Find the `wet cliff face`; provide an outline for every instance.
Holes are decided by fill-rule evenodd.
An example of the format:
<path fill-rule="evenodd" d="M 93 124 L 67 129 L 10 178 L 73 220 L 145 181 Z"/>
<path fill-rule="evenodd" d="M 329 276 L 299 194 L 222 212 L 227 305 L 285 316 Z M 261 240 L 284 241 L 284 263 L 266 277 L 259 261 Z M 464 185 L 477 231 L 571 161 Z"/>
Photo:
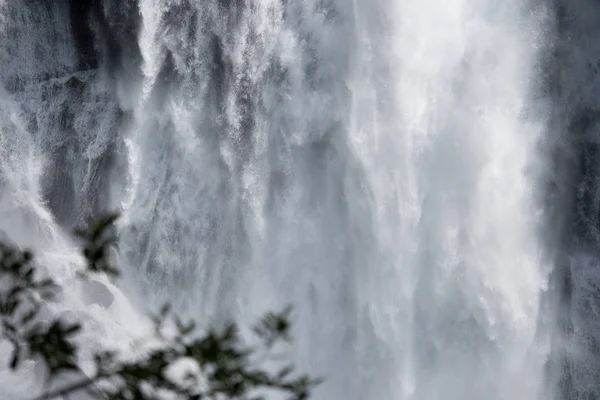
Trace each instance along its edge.
<path fill-rule="evenodd" d="M 125 66 L 131 66 L 140 61 L 139 49 L 137 43 L 139 12 L 137 2 L 132 0 L 115 1 L 111 0 L 68 0 L 70 24 L 79 58 L 79 70 L 87 70 L 102 67 L 112 70 Z"/>
<path fill-rule="evenodd" d="M 569 158 L 570 173 L 568 181 L 563 183 L 571 194 L 571 212 L 570 237 L 573 243 L 579 246 L 583 246 L 600 244 L 600 193 L 597 189 L 600 176 L 600 103 L 598 99 L 600 95 L 600 43 L 597 39 L 600 32 L 599 18 L 600 3 L 594 0 L 584 0 L 568 1 L 559 0 L 555 2 L 555 35 L 553 39 L 553 58 L 549 60 L 553 73 L 552 90 L 549 94 L 554 104 L 553 114 L 554 122 L 550 129 L 558 130 L 564 143 L 565 157 Z"/>
<path fill-rule="evenodd" d="M 556 296 L 560 298 L 559 318 L 562 349 L 557 349 L 563 360 L 559 379 L 563 398 L 568 399 L 600 398 L 600 312 L 600 294 L 597 289 L 600 279 L 600 103 L 600 26 L 598 17 L 600 13 L 600 3 L 593 0 L 554 0 L 555 34 L 553 40 L 553 54 L 548 66 L 552 71 L 552 83 L 549 95 L 553 105 L 551 129 L 559 131 L 561 140 L 559 157 L 563 162 L 556 167 L 555 176 L 562 172 L 564 177 L 558 185 L 563 201 L 560 205 L 566 222 L 563 231 L 564 250 L 559 264 Z"/>
<path fill-rule="evenodd" d="M 216 171 L 214 181 L 239 181 L 242 188 L 243 168 L 252 163 L 255 133 L 262 129 L 257 117 L 264 113 L 266 124 L 302 132 L 329 125 L 330 110 L 311 113 L 307 106 L 296 121 L 289 110 L 312 103 L 301 96 L 313 92 L 337 105 L 344 94 L 335 84 L 343 81 L 337 61 L 326 62 L 332 49 L 320 48 L 319 33 L 301 24 L 287 26 L 300 37 L 305 34 L 305 65 L 294 65 L 299 81 L 281 61 L 268 66 L 263 76 L 252 75 L 264 66 L 261 58 L 250 58 L 251 50 L 269 47 L 272 38 L 262 43 L 255 31 L 248 34 L 244 64 L 236 64 L 231 48 L 241 30 L 242 16 L 254 17 L 252 2 L 221 0 L 214 11 L 205 12 L 198 0 L 173 1 L 156 32 L 156 47 L 166 54 L 154 60 L 159 71 L 151 97 L 138 122 L 158 142 L 143 142 L 146 153 L 143 177 L 166 183 L 148 184 L 147 199 L 165 197 L 167 206 L 157 206 L 138 218 L 143 222 L 131 229 L 137 248 L 152 248 L 140 256 L 139 264 L 160 254 L 177 254 L 194 234 L 189 253 L 189 265 L 197 261 L 196 242 L 230 243 L 234 233 L 241 237 L 235 247 L 228 244 L 208 254 L 207 259 L 220 260 L 221 254 L 238 251 L 247 238 L 241 218 L 244 202 L 232 206 L 238 214 L 231 217 L 223 199 L 233 198 L 235 191 L 224 184 L 211 188 L 212 177 L 202 194 L 205 210 L 196 203 L 198 179 L 206 171 Z M 0 50 L 0 79 L 23 112 L 23 125 L 45 160 L 42 182 L 44 201 L 60 224 L 68 228 L 89 215 L 111 207 L 111 191 L 118 190 L 123 175 L 123 129 L 138 98 L 126 99 L 140 92 L 123 90 L 141 80 L 142 57 L 139 50 L 140 12 L 138 0 L 12 0 L 9 10 L 0 9 L 9 21 L 28 21 L 0 32 L 0 42 L 8 44 Z M 554 214 L 547 226 L 565 247 L 556 250 L 560 263 L 551 295 L 560 302 L 559 373 L 564 399 L 600 398 L 600 313 L 600 297 L 596 288 L 600 281 L 600 105 L 600 3 L 596 0 L 539 0 L 553 10 L 554 29 L 545 66 L 547 77 L 542 95 L 552 106 L 550 129 L 558 131 L 555 164 L 548 168 L 550 192 L 548 199 Z M 277 197 L 288 179 L 277 174 L 288 162 L 302 191 L 322 187 L 332 188 L 341 181 L 335 164 L 331 164 L 332 184 L 326 181 L 329 177 L 312 169 L 330 150 L 329 137 L 297 156 L 297 165 L 277 152 L 286 145 L 274 130 L 269 138 L 274 183 L 269 189 L 269 210 L 288 205 Z M 203 100 L 190 124 L 211 150 L 205 153 L 190 152 L 190 159 L 181 159 L 176 141 L 168 133 L 176 131 L 176 117 L 163 127 L 155 118 L 172 98 L 190 100 L 189 110 L 196 110 L 193 100 Z M 148 240 L 155 227 L 148 216 L 157 217 L 170 234 L 168 244 L 163 237 Z M 209 161 L 224 147 L 237 157 L 230 172 L 223 161 Z M 342 136 L 342 117 L 327 128 L 333 138 Z M 191 215 L 172 214 L 169 201 Z M 227 121 L 227 107 L 234 111 L 235 120 Z M 387 46 L 381 45 L 382 59 L 387 59 Z M 340 105 L 340 116 L 352 112 Z M 305 157 L 310 168 L 302 175 Z M 200 162 L 208 159 L 206 167 L 196 169 Z M 282 17 L 282 23 L 289 24 L 293 17 Z M 237 136 L 230 141 L 226 134 L 233 131 Z M 292 202 L 289 209 L 295 212 L 300 208 Z M 331 225 L 344 218 L 341 211 Z M 388 68 L 384 62 L 377 78 Z M 331 85 L 328 98 L 323 87 Z M 270 95 L 275 105 L 265 103 Z M 205 219 L 207 228 L 197 226 Z M 332 283 L 341 281 L 332 275 Z M 26 159 L 25 153 L 14 158 Z"/>
<path fill-rule="evenodd" d="M 69 13 L 71 29 L 73 33 L 74 40 L 79 58 L 79 70 L 86 70 L 98 67 L 98 59 L 96 51 L 96 45 L 94 35 L 91 26 L 93 14 L 98 14 L 98 0 L 69 0 Z"/>
<path fill-rule="evenodd" d="M 14 0 L 0 6 L 0 13 L 4 18 L 0 24 L 0 89 L 9 92 L 2 98 L 4 109 L 20 110 L 0 118 L 0 137 L 5 133 L 23 146 L 16 148 L 5 146 L 0 151 L 0 158 L 5 151 L 24 165 L 34 150 L 44 159 L 44 165 L 31 181 L 40 181 L 40 195 L 59 224 L 69 228 L 89 215 L 111 206 L 109 184 L 117 157 L 115 153 L 123 143 L 117 137 L 126 116 L 116 96 L 113 70 L 124 69 L 125 59 L 138 61 L 135 24 L 137 13 L 136 2 L 122 2 L 121 7 L 115 2 L 96 0 L 64 0 L 31 2 L 27 0 Z M 120 18 L 110 18 L 113 12 L 127 14 Z M 10 194 L 24 185 L 4 191 Z"/>

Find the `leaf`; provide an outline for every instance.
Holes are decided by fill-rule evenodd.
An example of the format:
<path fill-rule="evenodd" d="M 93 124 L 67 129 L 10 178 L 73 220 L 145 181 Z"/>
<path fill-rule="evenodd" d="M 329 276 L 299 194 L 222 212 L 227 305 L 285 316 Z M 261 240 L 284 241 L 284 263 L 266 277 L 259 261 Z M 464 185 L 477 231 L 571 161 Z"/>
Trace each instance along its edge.
<path fill-rule="evenodd" d="M 109 214 L 101 218 L 95 223 L 90 224 L 91 229 L 91 237 L 92 241 L 98 240 L 105 231 L 118 219 L 119 215 L 115 213 Z"/>
<path fill-rule="evenodd" d="M 14 297 L 22 292 L 24 289 L 21 285 L 17 284 L 15 284 L 10 291 L 8 295 L 9 298 Z"/>
<path fill-rule="evenodd" d="M 299 400 L 307 398 L 313 386 L 321 382 L 305 376 L 295 379 L 289 378 L 294 370 L 293 365 L 288 365 L 274 373 L 252 365 L 255 359 L 257 349 L 247 346 L 235 323 L 227 325 L 222 329 L 210 329 L 203 336 L 187 339 L 195 329 L 195 323 L 180 320 L 175 314 L 173 318 L 179 334 L 176 338 L 163 341 L 164 347 L 150 352 L 146 357 L 130 362 L 121 362 L 119 353 L 110 351 L 99 352 L 93 356 L 98 371 L 93 381 L 119 382 L 120 387 L 104 390 L 106 397 L 122 400 L 131 398 L 146 399 L 154 398 L 141 388 L 146 384 L 154 390 L 165 390 L 177 393 L 183 398 L 198 400 L 212 398 L 239 398 L 262 400 L 253 390 L 275 390 L 290 398 Z M 12 296 L 4 299 L 0 305 L 5 317 L 1 320 L 3 336 L 12 343 L 13 351 L 8 363 L 12 369 L 17 368 L 25 354 L 40 358 L 47 368 L 50 380 L 60 372 L 77 369 L 78 349 L 76 336 L 81 330 L 81 323 L 66 323 L 59 319 L 47 322 L 41 322 L 35 319 L 40 309 L 40 296 L 51 296 L 54 290 L 61 288 L 51 279 L 35 281 L 36 271 L 35 266 L 27 263 L 33 258 L 32 254 L 9 248 L 0 243 L 0 279 L 4 276 L 14 281 Z M 89 220 L 86 228 L 78 230 L 74 233 L 82 239 L 81 250 L 88 264 L 84 276 L 91 271 L 117 275 L 119 270 L 109 263 L 109 248 L 116 243 L 115 229 L 110 229 L 117 219 L 118 214 L 110 214 L 94 222 Z M 166 379 L 164 373 L 173 362 L 184 357 L 191 358 L 198 364 L 207 380 L 207 391 L 199 394 L 182 390 Z M 271 344 L 281 339 L 289 340 L 291 307 L 286 307 L 282 312 L 266 314 L 253 329 L 264 340 L 260 343 Z M 164 304 L 160 310 L 160 314 L 156 317 L 158 338 L 162 338 L 159 330 L 167 317 L 172 317 L 171 306 Z M 13 315 L 21 306 L 24 312 L 15 318 L 19 323 L 14 326 L 6 315 Z M 188 371 L 190 379 L 195 375 Z M 60 396 L 68 397 L 66 392 Z"/>
<path fill-rule="evenodd" d="M 22 325 L 25 325 L 32 321 L 38 312 L 38 310 L 37 309 L 33 309 L 28 312 L 22 317 L 20 322 L 21 322 Z"/>
<path fill-rule="evenodd" d="M 15 334 L 17 331 L 16 327 L 10 323 L 6 321 L 3 321 L 3 329 L 12 334 Z"/>
<path fill-rule="evenodd" d="M 5 308 L 5 310 L 4 310 L 6 315 L 12 316 L 16 310 L 19 304 L 19 302 L 15 300 L 9 300 L 4 304 Z"/>
<path fill-rule="evenodd" d="M 280 370 L 278 374 L 277 375 L 277 379 L 281 380 L 288 376 L 294 370 L 293 366 L 289 365 Z"/>
<path fill-rule="evenodd" d="M 75 236 L 85 239 L 87 239 L 88 235 L 88 230 L 82 228 L 78 228 L 73 231 L 73 232 Z"/>
<path fill-rule="evenodd" d="M 171 308 L 171 307 L 169 304 L 165 303 L 161 308 L 159 314 L 160 316 L 164 317 L 170 312 Z"/>
<path fill-rule="evenodd" d="M 48 278 L 38 282 L 37 285 L 38 288 L 57 288 L 58 286 L 53 280 Z"/>
<path fill-rule="evenodd" d="M 33 268 L 29 268 L 25 273 L 24 275 L 24 279 L 29 282 L 33 277 L 34 273 L 34 269 Z"/>
<path fill-rule="evenodd" d="M 10 363 L 10 368 L 11 370 L 15 370 L 17 368 L 20 361 L 20 356 L 21 356 L 20 352 L 20 348 L 17 346 L 16 345 L 13 349 L 13 350 Z"/>
<path fill-rule="evenodd" d="M 63 334 L 66 336 L 74 335 L 80 331 L 82 327 L 81 324 L 77 323 L 76 323 L 69 326 L 65 326 L 64 331 L 63 329 Z"/>

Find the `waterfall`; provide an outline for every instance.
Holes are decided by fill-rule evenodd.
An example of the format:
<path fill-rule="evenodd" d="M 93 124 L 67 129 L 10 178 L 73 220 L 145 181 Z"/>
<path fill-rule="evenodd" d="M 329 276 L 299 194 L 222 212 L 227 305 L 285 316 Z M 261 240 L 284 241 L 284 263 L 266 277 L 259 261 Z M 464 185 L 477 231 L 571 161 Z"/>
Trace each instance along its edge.
<path fill-rule="evenodd" d="M 166 301 L 204 326 L 231 318 L 249 325 L 265 311 L 293 305 L 294 341 L 287 355 L 299 369 L 327 379 L 314 393 L 316 399 L 496 400 L 587 399 L 599 395 L 597 350 L 598 214 L 596 187 L 598 173 L 595 96 L 598 65 L 593 40 L 596 5 L 592 0 L 564 2 L 556 0 L 263 0 L 259 1 L 193 0 L 0 0 L 0 227 L 16 244 L 33 248 L 45 269 L 66 288 L 60 302 L 49 307 L 55 312 L 76 312 L 90 325 L 81 339 L 86 351 L 147 332 L 143 313 Z M 119 210 L 121 283 L 103 281 L 116 298 L 110 307 L 91 306 L 74 274 L 81 262 L 69 232 L 86 219 L 107 210 Z M 21 399 L 30 391 L 26 373 L 15 390 L 0 389 L 0 398 Z M 16 378 L 0 367 L 0 384 Z"/>

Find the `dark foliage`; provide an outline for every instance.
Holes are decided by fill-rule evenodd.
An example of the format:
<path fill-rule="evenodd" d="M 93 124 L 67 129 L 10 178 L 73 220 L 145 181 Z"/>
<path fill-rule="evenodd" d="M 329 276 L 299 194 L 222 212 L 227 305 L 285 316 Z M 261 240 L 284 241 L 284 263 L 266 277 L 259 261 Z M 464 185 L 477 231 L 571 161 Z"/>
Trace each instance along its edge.
<path fill-rule="evenodd" d="M 276 343 L 290 340 L 290 307 L 279 313 L 269 313 L 253 328 L 260 345 L 251 347 L 244 344 L 237 325 L 232 323 L 221 329 L 215 329 L 199 334 L 193 322 L 184 322 L 171 312 L 169 307 L 165 305 L 154 318 L 157 346 L 148 352 L 145 357 L 131 361 L 124 360 L 117 352 L 109 350 L 98 352 L 93 357 L 96 368 L 95 375 L 41 395 L 38 399 L 67 398 L 69 394 L 86 389 L 93 398 L 123 400 L 139 400 L 162 399 L 167 394 L 179 399 L 260 399 L 270 391 L 282 392 L 290 399 L 308 399 L 311 389 L 320 382 L 305 375 L 295 376 L 291 366 L 286 366 L 275 372 L 271 372 L 257 365 L 256 356 L 263 353 L 268 354 Z M 59 288 L 52 279 L 40 279 L 31 253 L 0 243 L 0 313 L 2 334 L 12 345 L 11 369 L 16 370 L 26 358 L 35 359 L 46 367 L 48 384 L 61 373 L 78 370 L 78 349 L 75 339 L 82 326 L 78 323 L 67 323 L 59 319 L 43 322 L 39 316 L 43 303 L 53 300 Z M 82 241 L 82 251 L 88 265 L 84 275 L 102 273 L 117 277 L 118 269 L 111 264 L 108 256 L 110 246 L 117 244 L 113 225 L 118 216 L 113 214 L 89 223 L 88 228 L 75 232 Z M 188 366 L 175 377 L 168 372 L 182 362 Z M 166 325 L 176 327 L 174 334 L 164 335 Z"/>

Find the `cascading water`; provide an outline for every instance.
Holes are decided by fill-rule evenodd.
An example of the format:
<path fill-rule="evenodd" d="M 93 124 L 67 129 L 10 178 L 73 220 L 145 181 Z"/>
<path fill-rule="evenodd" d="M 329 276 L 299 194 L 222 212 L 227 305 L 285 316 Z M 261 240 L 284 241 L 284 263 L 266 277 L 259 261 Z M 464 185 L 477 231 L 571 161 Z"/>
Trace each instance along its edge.
<path fill-rule="evenodd" d="M 582 304 L 594 294 L 580 283 L 566 292 L 560 287 L 577 267 L 564 256 L 574 253 L 568 222 L 573 204 L 595 207 L 595 198 L 574 197 L 565 181 L 577 175 L 567 120 L 577 118 L 569 100 L 569 74 L 578 74 L 577 63 L 561 62 L 576 26 L 591 1 L 568 5 L 534 0 L 301 0 L 226 1 L 222 0 L 56 0 L 52 1 L 0 0 L 0 227 L 16 243 L 36 249 L 44 266 L 66 289 L 54 312 L 77 311 L 94 327 L 84 334 L 84 345 L 112 344 L 145 331 L 136 309 L 168 300 L 203 324 L 228 317 L 251 323 L 266 310 L 293 304 L 295 341 L 289 355 L 301 370 L 327 378 L 315 393 L 317 399 L 578 399 L 598 391 L 593 380 L 600 367 L 582 356 L 580 344 L 593 335 L 596 318 Z M 67 232 L 87 217 L 107 209 L 120 209 L 120 261 L 125 273 L 124 292 L 105 281 L 116 300 L 108 309 L 89 303 L 74 275 L 79 259 Z M 2 398 L 21 399 L 31 391 L 25 375 L 19 387 L 0 389 Z M 590 172 L 585 179 L 591 191 L 596 173 Z M 0 370 L 1 387 L 9 372 Z M 593 100 L 580 98 L 581 109 Z"/>

